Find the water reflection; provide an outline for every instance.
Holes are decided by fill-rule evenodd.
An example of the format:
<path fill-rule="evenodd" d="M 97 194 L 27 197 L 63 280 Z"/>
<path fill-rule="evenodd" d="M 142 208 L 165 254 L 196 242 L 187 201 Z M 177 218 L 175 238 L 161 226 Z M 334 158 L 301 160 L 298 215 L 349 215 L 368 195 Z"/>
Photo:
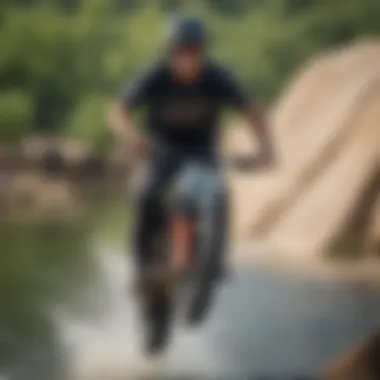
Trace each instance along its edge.
<path fill-rule="evenodd" d="M 0 277 L 0 373 L 10 379 L 21 380 L 50 380 L 66 378 L 67 356 L 58 332 L 54 315 L 57 308 L 64 304 L 66 309 L 72 309 L 79 313 L 88 310 L 87 295 L 95 282 L 97 269 L 89 248 L 89 238 L 92 231 L 91 224 L 84 221 L 64 221 L 59 220 L 48 220 L 1 223 L 0 228 L 0 250 L 1 254 Z"/>
<path fill-rule="evenodd" d="M 324 279 L 293 278 L 258 269 L 242 270 L 221 290 L 211 317 L 200 329 L 190 330 L 180 325 L 176 326 L 175 338 L 168 354 L 156 361 L 147 361 L 141 354 L 138 318 L 135 312 L 134 301 L 126 291 L 126 282 L 130 277 L 130 269 L 123 247 L 127 222 L 126 207 L 120 199 L 100 195 L 90 199 L 84 217 L 75 221 L 47 220 L 34 222 L 0 224 L 0 374 L 11 380 L 112 380 L 140 378 L 156 379 L 161 378 L 211 378 L 254 378 L 262 374 L 281 379 L 283 374 L 314 375 L 334 354 L 368 333 L 380 318 L 380 293 L 374 289 L 363 289 L 356 284 Z"/>

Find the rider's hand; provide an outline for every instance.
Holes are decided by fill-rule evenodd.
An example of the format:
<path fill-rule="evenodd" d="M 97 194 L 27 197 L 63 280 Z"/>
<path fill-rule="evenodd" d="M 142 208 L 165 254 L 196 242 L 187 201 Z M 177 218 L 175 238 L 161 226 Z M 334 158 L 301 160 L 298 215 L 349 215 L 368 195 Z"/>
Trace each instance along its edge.
<path fill-rule="evenodd" d="M 149 156 L 150 150 L 149 145 L 147 139 L 140 135 L 137 135 L 132 138 L 130 137 L 126 139 L 126 141 L 125 145 L 127 150 L 136 158 L 145 160 Z"/>
<path fill-rule="evenodd" d="M 134 146 L 135 154 L 139 157 L 143 159 L 147 159 L 149 155 L 150 151 L 149 145 L 147 140 L 141 137 L 135 141 Z"/>
<path fill-rule="evenodd" d="M 268 149 L 263 149 L 256 155 L 250 155 L 235 157 L 230 161 L 231 166 L 237 170 L 242 171 L 247 171 L 269 169 L 273 167 L 275 162 L 275 158 L 273 152 Z"/>
<path fill-rule="evenodd" d="M 271 168 L 274 166 L 275 162 L 275 155 L 272 149 L 265 147 L 266 148 L 262 149 L 260 153 L 256 159 L 256 165 L 259 167 L 267 169 L 267 168 Z"/>
<path fill-rule="evenodd" d="M 257 160 L 256 157 L 248 156 L 243 156 L 241 157 L 235 157 L 231 159 L 233 160 L 229 160 L 229 166 L 239 171 L 250 171 L 256 168 L 257 164 Z"/>
<path fill-rule="evenodd" d="M 265 170 L 273 168 L 276 162 L 276 153 L 273 144 L 273 142 L 267 138 L 263 138 L 260 145 L 260 149 L 256 157 L 256 165 L 258 169 L 265 169 Z"/>

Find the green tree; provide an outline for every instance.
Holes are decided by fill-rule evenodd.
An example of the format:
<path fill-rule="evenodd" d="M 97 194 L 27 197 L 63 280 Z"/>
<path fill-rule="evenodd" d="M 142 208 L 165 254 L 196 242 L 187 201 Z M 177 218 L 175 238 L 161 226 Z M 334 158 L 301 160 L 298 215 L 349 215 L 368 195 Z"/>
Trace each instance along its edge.
<path fill-rule="evenodd" d="M 32 115 L 33 109 L 31 99 L 21 92 L 19 92 L 12 90 L 14 91 L 2 92 L 0 94 L 0 123 L 1 139 L 9 143 L 17 142 L 31 130 L 32 122 Z"/>
<path fill-rule="evenodd" d="M 144 67 L 159 51 L 168 13 L 184 10 L 202 15 L 211 29 L 213 49 L 218 58 L 233 68 L 249 89 L 268 100 L 274 96 L 284 81 L 299 64 L 310 56 L 328 47 L 343 43 L 365 34 L 380 34 L 380 2 L 376 0 L 159 0 L 1 0 L 0 5 L 0 84 L 1 88 L 0 139 L 14 140 L 33 129 L 70 133 L 100 143 L 107 140 L 101 138 L 99 109 L 103 109 L 102 104 L 111 99 L 128 79 Z"/>

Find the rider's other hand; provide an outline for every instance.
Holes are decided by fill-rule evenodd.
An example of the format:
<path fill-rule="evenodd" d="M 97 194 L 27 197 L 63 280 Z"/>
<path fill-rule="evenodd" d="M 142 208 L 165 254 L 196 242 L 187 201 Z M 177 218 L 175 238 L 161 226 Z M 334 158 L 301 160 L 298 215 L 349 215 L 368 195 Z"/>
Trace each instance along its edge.
<path fill-rule="evenodd" d="M 137 156 L 143 159 L 146 159 L 149 155 L 150 151 L 148 141 L 142 138 L 139 138 L 135 143 L 134 149 Z"/>
<path fill-rule="evenodd" d="M 275 154 L 274 150 L 272 148 L 268 147 L 264 147 L 261 151 L 257 158 L 257 166 L 267 169 L 274 167 L 276 161 Z"/>
<path fill-rule="evenodd" d="M 131 152 L 134 157 L 141 159 L 146 159 L 148 156 L 150 151 L 148 141 L 141 136 L 134 136 L 134 138 L 128 138 L 126 142 L 126 148 Z"/>
<path fill-rule="evenodd" d="M 257 164 L 257 161 L 255 157 L 247 156 L 243 157 L 236 157 L 232 160 L 232 164 L 235 169 L 241 171 L 247 171 L 251 170 L 255 168 Z"/>

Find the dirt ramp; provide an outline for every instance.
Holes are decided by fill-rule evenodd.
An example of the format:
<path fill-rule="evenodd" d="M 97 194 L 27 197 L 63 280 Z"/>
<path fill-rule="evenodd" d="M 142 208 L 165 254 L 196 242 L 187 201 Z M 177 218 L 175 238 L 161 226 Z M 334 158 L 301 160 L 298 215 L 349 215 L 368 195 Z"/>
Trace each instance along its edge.
<path fill-rule="evenodd" d="M 341 146 L 336 146 L 336 151 L 330 151 L 330 156 L 321 157 L 322 166 L 318 171 L 315 176 L 310 178 L 307 188 L 298 194 L 297 198 L 288 210 L 280 216 L 276 222 L 272 225 L 267 238 L 281 248 L 297 253 L 302 252 L 307 255 L 312 252 L 319 252 L 327 247 L 332 239 L 352 216 L 355 212 L 355 206 L 365 191 L 366 186 L 377 173 L 376 158 L 379 147 L 378 142 L 380 111 L 380 85 L 375 93 L 371 93 L 365 103 L 352 120 L 346 127 Z"/>
<path fill-rule="evenodd" d="M 328 54 L 311 62 L 287 88 L 274 109 L 272 116 L 275 136 L 280 154 L 280 164 L 275 172 L 253 176 L 235 174 L 230 178 L 233 191 L 234 229 L 235 236 L 242 238 L 268 239 L 281 245 L 286 243 L 290 247 L 300 247 L 309 240 L 308 250 L 316 249 L 331 235 L 335 233 L 342 219 L 349 217 L 350 206 L 358 197 L 365 182 L 375 166 L 378 148 L 378 132 L 375 121 L 378 117 L 377 108 L 380 109 L 380 98 L 377 84 L 380 73 L 378 64 L 380 57 L 380 43 L 368 40 Z M 249 137 L 240 131 L 229 139 L 236 152 L 249 141 Z M 340 196 L 347 199 L 338 211 L 333 208 L 335 194 L 328 189 L 329 183 L 334 188 L 341 184 Z M 331 223 L 324 233 L 318 232 L 329 216 Z M 345 181 L 349 176 L 361 178 L 356 182 Z M 305 237 L 299 240 L 307 224 L 309 229 Z M 336 210 L 339 214 L 339 218 L 332 218 Z M 311 211 L 318 208 L 318 216 Z"/>

